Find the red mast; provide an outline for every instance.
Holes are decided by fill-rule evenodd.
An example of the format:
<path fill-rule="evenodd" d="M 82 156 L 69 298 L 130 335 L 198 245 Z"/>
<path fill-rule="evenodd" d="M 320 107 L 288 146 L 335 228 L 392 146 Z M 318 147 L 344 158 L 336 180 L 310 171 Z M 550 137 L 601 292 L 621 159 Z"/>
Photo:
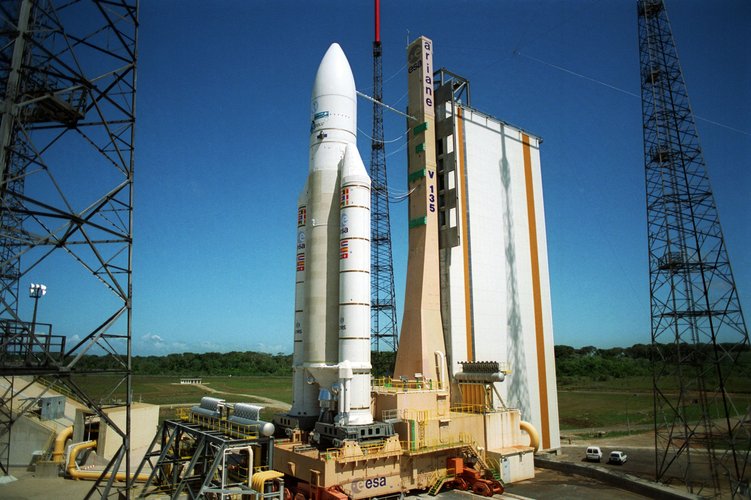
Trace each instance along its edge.
<path fill-rule="evenodd" d="M 374 41 L 380 44 L 380 0 L 374 0 L 375 12 L 375 36 Z"/>
<path fill-rule="evenodd" d="M 371 332 L 372 350 L 378 352 L 395 352 L 398 346 L 398 335 L 394 280 L 387 179 L 383 124 L 383 95 L 380 29 L 380 0 L 374 0 L 373 80 L 373 130 L 372 134 L 370 172 L 372 182 L 371 187 Z"/>

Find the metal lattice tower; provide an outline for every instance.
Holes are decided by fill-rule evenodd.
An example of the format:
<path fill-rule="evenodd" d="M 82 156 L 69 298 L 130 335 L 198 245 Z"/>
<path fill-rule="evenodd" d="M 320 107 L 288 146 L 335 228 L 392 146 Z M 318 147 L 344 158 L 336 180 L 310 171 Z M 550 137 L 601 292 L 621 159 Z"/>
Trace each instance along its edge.
<path fill-rule="evenodd" d="M 388 187 L 384 141 L 382 100 L 383 96 L 382 67 L 382 50 L 380 38 L 380 1 L 375 0 L 375 39 L 373 43 L 373 64 L 374 86 L 373 121 L 370 172 L 372 185 L 371 194 L 371 327 L 372 350 L 377 351 L 395 351 L 398 347 L 398 337 L 392 250 L 388 196 Z"/>
<path fill-rule="evenodd" d="M 130 477 L 132 261 L 133 190 L 138 0 L 0 0 L 0 81 L 2 116 L 0 141 L 0 472 L 8 474 L 13 424 L 32 411 L 51 388 L 86 405 L 92 418 L 107 426 L 108 441 L 117 445 L 105 471 L 123 471 Z M 24 290 L 27 280 L 42 278 L 51 291 L 40 303 L 53 303 L 63 314 L 56 318 L 66 329 L 63 335 L 52 335 L 52 324 L 29 323 L 25 311 L 28 298 L 19 296 L 19 282 Z M 115 473 L 94 482 L 90 495 L 110 496 L 110 490 L 129 490 L 131 483 L 115 486 Z M 125 412 L 125 422 L 116 423 L 110 416 L 110 411 Z M 86 382 L 94 379 L 108 381 L 95 390 Z M 96 354 L 96 368 L 88 362 Z"/>
<path fill-rule="evenodd" d="M 749 340 L 720 224 L 667 14 L 662 0 L 639 0 L 638 16 L 649 254 L 655 415 L 656 475 L 658 481 L 683 481 L 692 492 L 711 491 L 715 495 L 726 495 L 731 487 L 732 496 L 748 493 L 747 466 L 750 447 L 747 410 L 736 411 L 730 396 L 742 375 L 738 357 L 749 348 Z"/>

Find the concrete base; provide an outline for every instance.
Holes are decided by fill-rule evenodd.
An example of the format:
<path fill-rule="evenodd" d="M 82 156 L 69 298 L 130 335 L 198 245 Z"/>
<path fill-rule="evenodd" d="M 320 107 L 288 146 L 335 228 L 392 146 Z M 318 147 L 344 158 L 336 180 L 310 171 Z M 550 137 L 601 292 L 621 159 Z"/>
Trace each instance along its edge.
<path fill-rule="evenodd" d="M 394 435 L 394 430 L 392 424 L 381 422 L 374 422 L 370 424 L 358 426 L 339 426 L 335 424 L 329 424 L 317 421 L 313 435 L 318 444 L 328 447 L 332 446 L 338 448 L 342 446 L 346 440 L 361 442 L 366 441 L 381 440 Z"/>
<path fill-rule="evenodd" d="M 318 416 L 295 416 L 288 414 L 276 414 L 272 420 L 277 430 L 277 435 L 280 437 L 290 437 L 292 432 L 299 430 L 307 432 L 313 430 L 318 419 Z"/>
<path fill-rule="evenodd" d="M 612 472 L 597 466 L 585 466 L 568 462 L 558 461 L 554 459 L 537 456 L 534 462 L 535 467 L 545 468 L 569 474 L 576 474 L 603 482 L 619 488 L 651 498 L 659 498 L 673 500 L 699 500 L 703 497 L 686 492 L 682 492 L 663 485 L 627 474 Z"/>
<path fill-rule="evenodd" d="M 40 461 L 36 463 L 35 470 L 35 476 L 41 478 L 48 478 L 57 477 L 60 472 L 60 464 L 55 462 L 47 461 Z"/>

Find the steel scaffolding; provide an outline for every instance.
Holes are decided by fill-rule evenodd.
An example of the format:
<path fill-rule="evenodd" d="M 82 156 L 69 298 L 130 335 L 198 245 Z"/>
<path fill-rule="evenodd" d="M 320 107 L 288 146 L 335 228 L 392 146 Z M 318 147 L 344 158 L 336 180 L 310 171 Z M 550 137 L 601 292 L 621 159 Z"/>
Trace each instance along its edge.
<path fill-rule="evenodd" d="M 373 43 L 373 73 L 374 83 L 373 122 L 370 171 L 372 185 L 371 192 L 371 335 L 372 349 L 377 352 L 386 351 L 396 351 L 398 347 L 398 335 L 390 223 L 387 174 L 384 142 L 383 115 L 382 49 L 380 38 L 380 17 L 379 0 L 375 0 L 375 39 Z"/>
<path fill-rule="evenodd" d="M 225 420 L 206 418 L 190 415 L 181 420 L 165 420 L 161 426 L 137 471 L 137 476 L 147 476 L 146 482 L 135 491 L 137 498 L 145 498 L 153 495 L 175 499 L 182 498 L 251 498 L 255 500 L 282 500 L 285 491 L 282 474 L 271 469 L 273 456 L 273 438 L 259 436 L 256 427 L 229 423 Z M 141 473 L 145 469 L 151 472 Z"/>
<path fill-rule="evenodd" d="M 666 10 L 662 0 L 639 0 L 638 16 L 649 254 L 655 418 L 656 479 L 660 481 L 682 480 L 692 492 L 712 491 L 714 495 L 725 495 L 728 490 L 722 479 L 729 477 L 732 496 L 748 493 L 747 465 L 751 446 L 747 408 L 736 410 L 730 396 L 742 376 L 738 359 L 749 350 L 749 340 L 726 248 Z"/>
<path fill-rule="evenodd" d="M 132 251 L 132 227 L 138 0 L 0 0 L 0 89 L 2 93 L 2 122 L 0 126 L 0 335 L 0 470 L 8 475 L 12 426 L 32 406 L 24 391 L 37 381 L 59 389 L 84 403 L 123 440 L 110 462 L 106 471 L 123 469 L 130 478 Z M 67 313 L 56 319 L 65 326 L 64 335 L 51 336 L 51 328 L 41 331 L 35 321 L 27 322 L 19 304 L 19 283 L 33 274 L 62 283 L 70 289 L 52 289 L 58 309 Z M 95 482 L 89 495 L 110 496 L 110 490 L 129 490 L 131 482 L 113 489 L 115 474 L 109 480 Z M 111 382 L 101 394 L 87 389 L 84 376 L 93 375 Z M 113 423 L 104 409 L 125 407 L 125 425 Z M 91 355 L 99 356 L 97 369 L 86 368 Z"/>

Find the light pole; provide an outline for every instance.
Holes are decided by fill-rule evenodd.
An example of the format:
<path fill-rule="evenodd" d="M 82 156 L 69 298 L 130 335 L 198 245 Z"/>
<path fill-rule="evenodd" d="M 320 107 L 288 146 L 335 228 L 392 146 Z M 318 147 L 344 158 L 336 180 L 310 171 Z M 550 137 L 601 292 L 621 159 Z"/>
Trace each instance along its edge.
<path fill-rule="evenodd" d="M 631 433 L 630 419 L 629 408 L 629 402 L 630 398 L 626 396 L 625 401 L 626 399 L 627 425 L 627 430 L 629 436 Z M 639 394 L 633 392 L 632 397 L 636 398 Z"/>
<path fill-rule="evenodd" d="M 34 305 L 30 335 L 29 350 L 27 354 L 27 363 L 31 361 L 31 357 L 34 345 L 36 343 L 35 330 L 39 297 L 40 298 L 45 295 L 47 289 L 46 285 L 31 283 L 29 289 L 29 296 L 34 299 Z"/>
<path fill-rule="evenodd" d="M 626 414 L 627 420 L 627 432 L 629 436 L 631 433 L 630 421 L 629 414 L 629 398 L 626 398 L 626 410 L 627 416 Z"/>

